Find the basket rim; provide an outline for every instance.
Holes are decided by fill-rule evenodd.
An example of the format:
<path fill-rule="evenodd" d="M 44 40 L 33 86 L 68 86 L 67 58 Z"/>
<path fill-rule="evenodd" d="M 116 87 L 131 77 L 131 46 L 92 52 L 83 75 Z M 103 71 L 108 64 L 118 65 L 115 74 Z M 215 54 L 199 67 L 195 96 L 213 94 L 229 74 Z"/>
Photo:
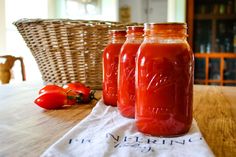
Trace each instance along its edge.
<path fill-rule="evenodd" d="M 48 23 L 53 24 L 74 24 L 72 23 L 78 24 L 78 23 L 82 25 L 84 25 L 83 24 L 88 26 L 89 25 L 103 25 L 116 26 L 120 26 L 135 25 L 140 24 L 142 23 L 132 22 L 125 23 L 114 21 L 96 20 L 88 20 L 78 19 L 60 18 L 51 19 L 35 18 L 23 18 L 11 23 L 16 26 L 23 24 L 43 24 L 41 23 L 50 24 Z"/>
<path fill-rule="evenodd" d="M 124 23 L 112 21 L 95 20 L 91 20 L 75 19 L 71 19 L 67 18 L 69 19 L 64 18 L 66 19 L 61 18 L 55 19 L 43 19 L 39 18 L 33 19 L 25 18 L 23 18 L 13 22 L 14 25 L 24 24 L 35 23 L 65 23 L 67 22 L 76 23 L 93 24 L 120 24 L 122 25 L 126 23 Z"/>

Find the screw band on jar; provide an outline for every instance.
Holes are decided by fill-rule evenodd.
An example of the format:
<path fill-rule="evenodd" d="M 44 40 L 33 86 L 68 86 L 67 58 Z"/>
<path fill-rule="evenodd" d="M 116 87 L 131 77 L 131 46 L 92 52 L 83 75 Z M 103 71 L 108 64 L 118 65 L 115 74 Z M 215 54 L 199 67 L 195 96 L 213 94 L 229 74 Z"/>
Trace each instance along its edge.
<path fill-rule="evenodd" d="M 109 30 L 108 32 L 110 40 L 110 42 L 115 43 L 119 42 L 120 43 L 124 43 L 124 42 L 126 39 L 126 30 L 122 29 L 117 29 L 115 30 Z"/>
<path fill-rule="evenodd" d="M 186 38 L 187 36 L 187 24 L 185 23 L 145 23 L 144 26 L 145 33 L 144 36 L 150 36 L 167 37 L 179 37 Z"/>
<path fill-rule="evenodd" d="M 131 35 L 135 33 L 137 35 L 141 35 L 142 36 L 144 32 L 144 26 L 129 26 L 125 27 L 127 28 L 127 35 Z"/>

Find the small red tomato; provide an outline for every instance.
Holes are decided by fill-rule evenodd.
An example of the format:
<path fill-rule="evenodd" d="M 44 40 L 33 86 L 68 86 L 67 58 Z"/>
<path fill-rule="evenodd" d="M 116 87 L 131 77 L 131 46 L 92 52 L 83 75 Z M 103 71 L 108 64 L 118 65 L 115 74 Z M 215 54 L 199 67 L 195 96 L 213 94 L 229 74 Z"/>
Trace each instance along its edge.
<path fill-rule="evenodd" d="M 67 104 L 67 94 L 65 92 L 61 91 L 48 91 L 50 92 L 41 93 L 38 98 L 36 98 L 34 102 L 39 106 L 46 109 L 57 109 L 61 108 L 65 105 Z"/>
<path fill-rule="evenodd" d="M 46 86 L 39 90 L 39 94 L 51 91 L 56 91 L 54 90 L 60 91 L 64 91 L 64 88 L 61 87 L 56 85 L 46 85 Z"/>
<path fill-rule="evenodd" d="M 76 94 L 76 99 L 77 103 L 88 103 L 93 99 L 97 99 L 93 97 L 95 96 L 94 95 L 95 91 L 92 91 L 88 86 L 87 88 L 84 84 L 80 83 L 69 83 L 63 87 L 63 88 L 67 91 L 68 95 L 72 95 L 75 96 Z"/>

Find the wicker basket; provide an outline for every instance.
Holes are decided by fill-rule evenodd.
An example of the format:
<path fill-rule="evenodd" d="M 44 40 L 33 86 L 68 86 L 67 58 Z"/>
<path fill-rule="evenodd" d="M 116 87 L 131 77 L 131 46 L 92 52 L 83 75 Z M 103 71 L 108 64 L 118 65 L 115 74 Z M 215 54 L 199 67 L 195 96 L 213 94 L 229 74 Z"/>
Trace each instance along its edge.
<path fill-rule="evenodd" d="M 38 65 L 42 75 L 42 77 L 46 84 L 49 83 L 59 84 L 59 85 L 71 82 L 76 82 L 78 81 L 84 83 L 94 89 L 102 89 L 102 52 L 108 41 L 108 29 L 126 28 L 124 27 L 131 24 L 123 24 L 114 22 L 94 21 L 73 20 L 67 19 L 46 19 L 48 20 L 40 19 L 22 19 L 14 23 L 20 33 L 23 37 L 27 45 L 30 49 Z"/>

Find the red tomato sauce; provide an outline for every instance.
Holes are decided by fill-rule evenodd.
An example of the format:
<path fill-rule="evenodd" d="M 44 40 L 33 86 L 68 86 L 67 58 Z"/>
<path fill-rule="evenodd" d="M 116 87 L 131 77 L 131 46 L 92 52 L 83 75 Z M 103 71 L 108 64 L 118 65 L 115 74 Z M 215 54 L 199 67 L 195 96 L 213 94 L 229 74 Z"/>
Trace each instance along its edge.
<path fill-rule="evenodd" d="M 192 118 L 193 85 L 193 54 L 188 44 L 184 43 L 146 43 L 142 44 L 138 53 L 137 67 L 136 72 L 137 76 L 136 83 L 137 98 L 136 111 L 136 124 L 139 131 L 149 134 L 159 136 L 169 136 L 183 134 L 187 132 L 191 126 Z"/>
<path fill-rule="evenodd" d="M 124 43 L 111 43 L 104 49 L 103 58 L 103 100 L 106 105 L 117 106 L 117 81 L 118 65 L 118 61 L 120 50 L 123 44 Z"/>
<path fill-rule="evenodd" d="M 135 114 L 135 60 L 138 49 L 140 45 L 140 43 L 125 43 L 121 51 L 119 64 L 119 72 L 120 74 L 118 80 L 119 84 L 118 95 L 118 108 L 121 114 L 126 117 L 133 118 L 134 118 Z"/>

